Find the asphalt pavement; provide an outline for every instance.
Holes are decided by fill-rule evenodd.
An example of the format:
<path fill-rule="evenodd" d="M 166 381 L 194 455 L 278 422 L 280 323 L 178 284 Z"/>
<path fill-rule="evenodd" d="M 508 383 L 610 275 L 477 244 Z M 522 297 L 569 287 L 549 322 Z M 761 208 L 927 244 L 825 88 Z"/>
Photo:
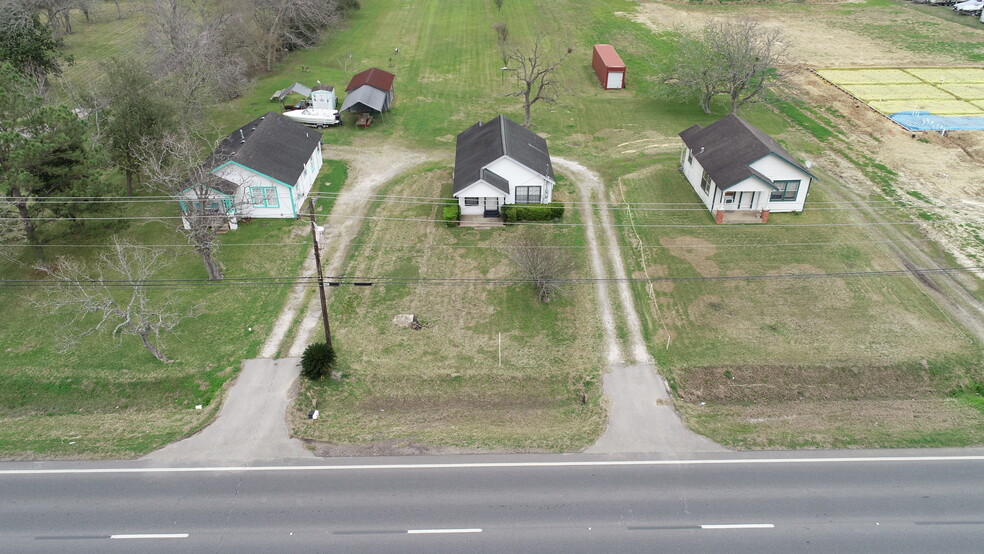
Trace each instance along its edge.
<path fill-rule="evenodd" d="M 147 463 L 0 464 L 0 552 L 115 552 L 172 551 L 255 552 L 288 551 L 400 552 L 892 552 L 980 552 L 984 526 L 984 451 L 970 451 L 961 455 L 865 453 L 722 453 L 691 460 L 614 459 L 581 455 L 430 458 L 335 460 L 332 466 L 312 461 L 295 466 L 153 467 Z"/>

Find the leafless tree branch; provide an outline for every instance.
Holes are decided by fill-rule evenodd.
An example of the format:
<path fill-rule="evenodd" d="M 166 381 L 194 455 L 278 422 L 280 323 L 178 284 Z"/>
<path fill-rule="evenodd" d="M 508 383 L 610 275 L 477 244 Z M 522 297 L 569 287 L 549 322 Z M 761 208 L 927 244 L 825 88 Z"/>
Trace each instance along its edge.
<path fill-rule="evenodd" d="M 158 360 L 169 364 L 171 360 L 163 353 L 160 336 L 173 332 L 179 323 L 194 313 L 180 314 L 174 310 L 170 299 L 155 303 L 149 296 L 146 281 L 166 267 L 169 258 L 163 250 L 134 245 L 114 236 L 110 251 L 102 253 L 95 264 L 88 264 L 65 257 L 59 258 L 49 273 L 57 282 L 49 288 L 47 296 L 35 300 L 36 304 L 53 314 L 73 313 L 72 326 L 88 322 L 85 329 L 75 336 L 66 336 L 62 343 L 62 348 L 70 348 L 78 339 L 109 328 L 112 336 L 122 339 L 125 334 L 139 337 L 144 347 Z"/>
<path fill-rule="evenodd" d="M 575 262 L 569 251 L 561 248 L 552 248 L 553 244 L 545 233 L 538 229 L 530 229 L 519 237 L 513 246 L 508 251 L 509 255 L 520 268 L 524 275 L 530 280 L 539 300 L 544 303 L 548 303 L 554 295 L 560 292 L 564 278 L 574 270 Z"/>
<path fill-rule="evenodd" d="M 544 43 L 545 37 L 539 33 L 531 47 L 521 47 L 503 40 L 500 44 L 503 58 L 506 62 L 504 71 L 512 73 L 518 82 L 518 90 L 505 95 L 523 98 L 525 116 L 523 126 L 528 128 L 531 123 L 531 107 L 539 101 L 552 104 L 556 103 L 561 87 L 555 73 L 573 50 L 568 47 L 565 53 L 559 57 L 550 56 Z"/>

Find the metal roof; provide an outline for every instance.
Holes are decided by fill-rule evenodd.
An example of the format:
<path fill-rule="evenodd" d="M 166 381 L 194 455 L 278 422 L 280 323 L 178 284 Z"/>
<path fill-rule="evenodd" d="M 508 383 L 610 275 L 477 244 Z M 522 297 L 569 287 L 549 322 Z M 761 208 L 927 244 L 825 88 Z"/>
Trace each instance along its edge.
<path fill-rule="evenodd" d="M 371 113 L 376 112 L 381 113 L 388 109 L 388 93 L 371 86 L 364 85 L 348 93 L 339 111 L 343 111 L 348 110 L 354 113 Z"/>
<path fill-rule="evenodd" d="M 350 91 L 364 85 L 369 85 L 383 91 L 392 91 L 395 75 L 377 68 L 371 68 L 360 73 L 354 76 L 345 90 Z"/>
<path fill-rule="evenodd" d="M 607 44 L 597 44 L 593 47 L 607 68 L 612 69 L 625 69 L 626 67 L 624 63 L 613 47 Z"/>
<path fill-rule="evenodd" d="M 283 101 L 290 93 L 295 92 L 306 97 L 310 96 L 312 89 L 309 88 L 299 83 L 295 82 L 294 84 L 274 93 L 270 100 Z"/>

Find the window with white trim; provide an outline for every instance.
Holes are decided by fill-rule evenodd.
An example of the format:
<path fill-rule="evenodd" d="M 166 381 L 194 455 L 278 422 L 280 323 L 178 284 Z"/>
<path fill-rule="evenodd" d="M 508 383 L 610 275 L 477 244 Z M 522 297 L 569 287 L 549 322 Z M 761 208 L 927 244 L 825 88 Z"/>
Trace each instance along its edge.
<path fill-rule="evenodd" d="M 517 186 L 515 189 L 515 202 L 519 204 L 541 203 L 541 194 L 542 186 Z"/>
<path fill-rule="evenodd" d="M 251 202 L 254 207 L 273 208 L 279 208 L 279 200 L 276 187 L 250 187 Z"/>
<path fill-rule="evenodd" d="M 706 171 L 702 173 L 701 187 L 705 194 L 710 194 L 711 190 L 711 185 L 712 181 Z"/>
<path fill-rule="evenodd" d="M 736 193 L 732 191 L 728 192 L 724 192 L 724 202 L 725 204 L 729 204 L 734 203 Z"/>
<path fill-rule="evenodd" d="M 478 206 L 479 204 L 479 198 L 477 197 L 465 197 L 464 200 L 464 205 L 467 206 Z"/>
<path fill-rule="evenodd" d="M 770 201 L 795 201 L 798 194 L 798 189 L 800 184 L 800 180 L 790 180 L 788 181 L 775 181 L 772 183 L 776 186 L 778 190 L 772 192 L 770 196 Z"/>
<path fill-rule="evenodd" d="M 693 162 L 693 154 L 692 149 L 687 148 L 687 164 L 692 166 Z"/>

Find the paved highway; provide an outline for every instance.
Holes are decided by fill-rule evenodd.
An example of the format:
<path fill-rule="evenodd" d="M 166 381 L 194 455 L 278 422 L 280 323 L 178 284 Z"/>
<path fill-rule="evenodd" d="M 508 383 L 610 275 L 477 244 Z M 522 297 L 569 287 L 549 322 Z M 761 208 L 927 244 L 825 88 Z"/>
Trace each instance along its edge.
<path fill-rule="evenodd" d="M 984 455 L 976 450 L 962 455 L 880 458 L 881 452 L 854 459 L 782 454 L 777 458 L 729 453 L 699 460 L 606 460 L 590 456 L 480 457 L 353 460 L 302 461 L 296 466 L 154 468 L 145 463 L 3 464 L 0 468 L 0 552 L 265 552 L 282 551 L 411 552 L 980 552 L 984 543 Z"/>

